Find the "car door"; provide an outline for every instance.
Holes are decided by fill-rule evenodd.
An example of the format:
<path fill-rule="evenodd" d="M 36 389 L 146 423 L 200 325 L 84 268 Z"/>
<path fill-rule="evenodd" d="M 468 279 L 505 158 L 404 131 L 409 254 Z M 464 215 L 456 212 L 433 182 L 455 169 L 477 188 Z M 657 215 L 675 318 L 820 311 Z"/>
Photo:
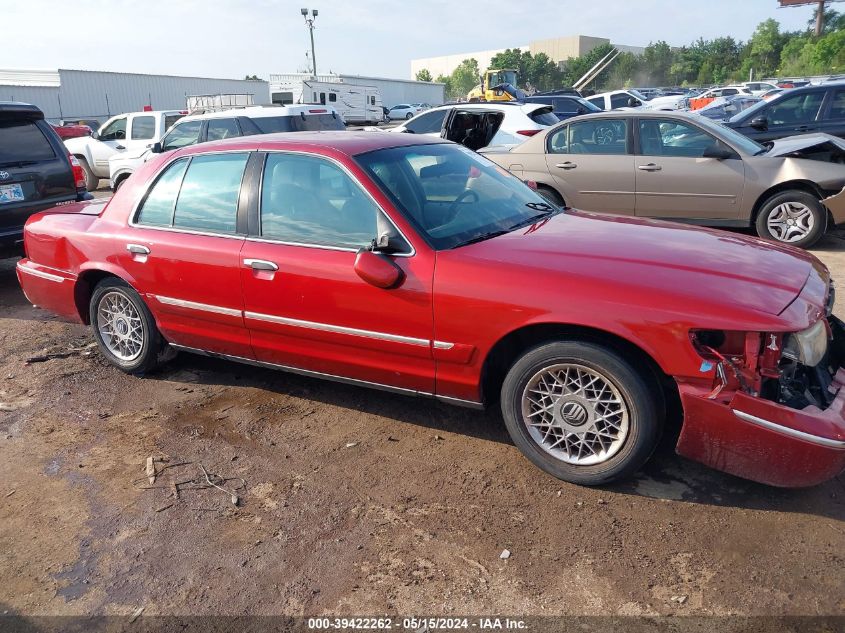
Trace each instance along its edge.
<path fill-rule="evenodd" d="M 251 358 L 252 350 L 242 314 L 239 257 L 244 240 L 246 221 L 238 222 L 243 175 L 250 153 L 241 151 L 178 158 L 163 169 L 134 212 L 127 228 L 120 236 L 118 261 L 129 277 L 129 281 L 146 299 L 164 336 L 173 344 L 226 355 Z"/>
<path fill-rule="evenodd" d="M 262 184 L 260 194 L 254 199 L 254 220 L 241 255 L 241 280 L 244 296 L 245 320 L 257 360 L 303 371 L 416 392 L 434 393 L 434 366 L 431 337 L 433 332 L 432 289 L 434 257 L 430 251 L 416 252 L 407 240 L 398 236 L 401 245 L 394 254 L 379 256 L 384 266 L 400 268 L 402 280 L 393 288 L 376 287 L 357 274 L 355 267 L 359 249 L 367 249 L 378 234 L 399 232 L 353 173 L 336 160 L 300 153 L 270 152 L 253 177 Z"/>
<path fill-rule="evenodd" d="M 113 155 L 126 149 L 127 138 L 127 114 L 112 119 L 103 126 L 99 132 L 98 139 L 92 141 L 90 145 L 92 158 L 94 163 L 92 167 L 97 174 L 108 174 L 109 169 L 108 159 Z"/>
<path fill-rule="evenodd" d="M 823 110 L 823 115 L 819 123 L 818 131 L 830 134 L 841 138 L 845 138 L 845 88 L 837 88 L 839 89 L 829 91 L 826 105 Z"/>
<path fill-rule="evenodd" d="M 636 215 L 645 217 L 730 220 L 737 220 L 745 182 L 743 163 L 739 155 L 715 137 L 692 123 L 676 118 L 650 118 L 638 118 L 637 125 L 638 146 L 636 160 Z M 732 157 L 721 159 L 703 157 L 704 152 L 713 147 L 729 150 Z"/>
<path fill-rule="evenodd" d="M 156 130 L 157 116 L 150 114 L 134 114 L 129 117 L 129 132 L 127 142 L 123 144 L 127 150 L 139 150 L 151 147 L 154 142 L 156 135 Z"/>
<path fill-rule="evenodd" d="M 576 121 L 562 127 L 548 136 L 545 159 L 547 168 L 557 188 L 568 205 L 585 210 L 630 215 L 635 214 L 635 196 L 634 157 L 631 152 L 630 132 L 625 118 L 600 118 Z"/>

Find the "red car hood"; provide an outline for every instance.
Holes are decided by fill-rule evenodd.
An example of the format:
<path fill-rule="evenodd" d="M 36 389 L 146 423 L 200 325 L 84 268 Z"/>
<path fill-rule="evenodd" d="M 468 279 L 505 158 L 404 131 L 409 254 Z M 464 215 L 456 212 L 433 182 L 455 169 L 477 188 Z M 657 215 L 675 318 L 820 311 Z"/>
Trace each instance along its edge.
<path fill-rule="evenodd" d="M 710 301 L 740 306 L 776 315 L 781 313 L 800 293 L 812 269 L 813 257 L 801 250 L 727 232 L 654 220 L 605 215 L 569 210 L 533 226 L 465 247 L 467 255 L 522 267 L 550 269 L 565 275 L 611 280 L 616 283 L 648 287 L 689 296 L 705 296 Z"/>

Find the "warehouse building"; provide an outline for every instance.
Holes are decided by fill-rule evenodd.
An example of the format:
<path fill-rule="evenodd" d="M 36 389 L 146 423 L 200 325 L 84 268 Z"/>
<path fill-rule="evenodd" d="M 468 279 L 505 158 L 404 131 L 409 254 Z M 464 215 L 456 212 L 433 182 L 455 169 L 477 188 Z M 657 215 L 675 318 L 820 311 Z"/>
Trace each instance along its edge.
<path fill-rule="evenodd" d="M 442 104 L 445 100 L 445 85 L 441 83 L 343 74 L 319 74 L 315 80 L 323 82 L 340 82 L 353 85 L 374 87 L 378 88 L 384 105 L 389 108 L 397 104 L 412 103 L 426 103 L 432 105 Z M 283 104 L 298 103 L 301 98 L 301 91 L 292 87 L 314 77 L 307 73 L 290 73 L 288 74 L 270 74 L 270 90 L 273 103 Z"/>
<path fill-rule="evenodd" d="M 39 107 L 49 121 L 92 119 L 102 122 L 116 114 L 145 110 L 180 110 L 186 108 L 186 98 L 190 95 L 233 94 L 250 94 L 256 105 L 271 104 L 269 85 L 267 81 L 240 80 L 59 69 L 55 71 L 10 70 L 0 69 L 0 101 L 18 101 L 31 103 Z"/>
<path fill-rule="evenodd" d="M 544 53 L 553 61 L 559 65 L 569 59 L 583 56 L 599 46 L 611 43 L 610 39 L 581 35 L 536 40 L 527 45 L 508 47 L 530 52 L 533 55 Z M 479 68 L 482 72 L 489 67 L 491 58 L 507 49 L 495 49 L 484 51 L 469 52 L 429 58 L 411 60 L 411 76 L 415 77 L 420 70 L 427 69 L 434 78 L 443 75 L 448 77 L 463 60 L 473 58 L 478 62 Z M 615 47 L 622 52 L 629 52 L 639 55 L 645 51 L 644 47 L 614 44 Z"/>

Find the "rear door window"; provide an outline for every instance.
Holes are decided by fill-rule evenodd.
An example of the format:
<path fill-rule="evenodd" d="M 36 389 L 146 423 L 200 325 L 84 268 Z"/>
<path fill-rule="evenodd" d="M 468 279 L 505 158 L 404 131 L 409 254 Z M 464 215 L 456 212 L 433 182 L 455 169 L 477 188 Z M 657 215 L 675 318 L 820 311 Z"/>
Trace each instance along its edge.
<path fill-rule="evenodd" d="M 232 154 L 213 154 L 193 157 L 184 176 L 175 207 L 173 226 L 207 232 L 235 233 L 236 229 L 237 206 L 243 175 L 248 157 L 248 153 L 234 153 Z"/>
<path fill-rule="evenodd" d="M 211 119 L 208 123 L 206 136 L 208 141 L 217 140 L 240 136 L 240 132 L 237 124 L 234 119 Z"/>
<path fill-rule="evenodd" d="M 555 114 L 552 106 L 544 108 L 540 108 L 533 111 L 528 115 L 531 120 L 540 125 L 550 126 L 559 123 L 559 120 Z"/>
<path fill-rule="evenodd" d="M 836 120 L 845 119 L 845 89 L 840 89 L 833 92 L 830 108 L 827 115 L 826 119 Z"/>
<path fill-rule="evenodd" d="M 421 115 L 405 125 L 405 129 L 416 134 L 440 133 L 445 117 L 450 112 L 449 108 L 444 110 L 432 111 Z"/>
<path fill-rule="evenodd" d="M 568 154 L 588 154 L 623 155 L 628 153 L 627 125 L 625 119 L 600 119 L 593 121 L 584 121 L 572 123 L 569 127 Z"/>
<path fill-rule="evenodd" d="M 0 120 L 0 166 L 26 162 L 37 162 L 54 159 L 56 155 L 48 139 L 34 121 L 21 120 L 13 121 Z"/>
<path fill-rule="evenodd" d="M 152 139 L 155 135 L 155 116 L 136 116 L 132 119 L 131 130 L 131 139 L 136 140 L 143 140 Z"/>

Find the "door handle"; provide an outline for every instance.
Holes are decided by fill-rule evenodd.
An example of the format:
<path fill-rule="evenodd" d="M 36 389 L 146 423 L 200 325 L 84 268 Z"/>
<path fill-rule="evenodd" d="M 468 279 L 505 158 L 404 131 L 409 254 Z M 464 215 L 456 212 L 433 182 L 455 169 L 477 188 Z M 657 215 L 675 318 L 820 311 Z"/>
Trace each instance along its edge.
<path fill-rule="evenodd" d="M 662 167 L 653 163 L 650 163 L 645 165 L 641 165 L 637 167 L 639 170 L 652 172 L 654 171 L 658 171 L 662 170 Z"/>
<path fill-rule="evenodd" d="M 257 259 L 244 259 L 243 261 L 244 265 L 250 267 L 255 271 L 269 271 L 273 272 L 278 271 L 278 265 L 275 263 L 270 261 Z"/>
<path fill-rule="evenodd" d="M 150 255 L 150 249 L 145 246 L 137 244 L 126 244 L 126 250 L 131 253 L 138 255 Z"/>
<path fill-rule="evenodd" d="M 117 145 L 115 149 L 120 150 L 125 150 L 125 146 L 121 145 Z"/>
<path fill-rule="evenodd" d="M 558 168 L 567 170 L 576 168 L 577 166 L 578 165 L 570 161 L 566 161 L 566 162 L 556 164 L 557 169 Z"/>

